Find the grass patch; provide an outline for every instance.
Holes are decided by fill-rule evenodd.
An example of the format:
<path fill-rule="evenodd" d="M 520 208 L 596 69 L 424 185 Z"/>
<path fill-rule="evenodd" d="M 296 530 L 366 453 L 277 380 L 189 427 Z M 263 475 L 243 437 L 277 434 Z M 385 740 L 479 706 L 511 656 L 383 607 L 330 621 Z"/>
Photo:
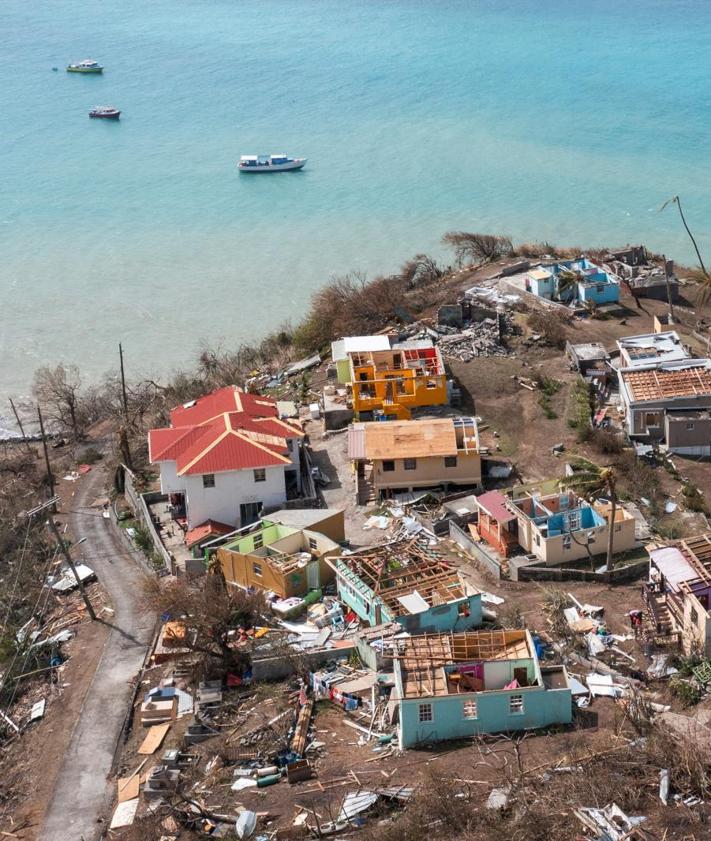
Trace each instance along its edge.
<path fill-rule="evenodd" d="M 556 419 L 558 415 L 553 408 L 550 400 L 561 390 L 563 383 L 552 378 L 541 376 L 537 382 L 540 393 L 538 403 L 543 410 L 547 419 Z"/>
<path fill-rule="evenodd" d="M 588 440 L 592 433 L 591 419 L 594 408 L 594 403 L 591 388 L 587 382 L 581 377 L 577 377 L 572 386 L 567 416 L 568 426 L 576 431 L 577 441 L 582 442 Z"/>

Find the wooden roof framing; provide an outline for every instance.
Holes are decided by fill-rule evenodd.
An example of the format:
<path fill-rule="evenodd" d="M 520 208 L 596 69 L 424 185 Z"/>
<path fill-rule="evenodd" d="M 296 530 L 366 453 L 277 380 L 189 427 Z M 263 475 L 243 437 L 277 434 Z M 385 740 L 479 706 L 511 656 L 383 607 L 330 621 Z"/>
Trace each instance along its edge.
<path fill-rule="evenodd" d="M 711 371 L 708 367 L 694 366 L 685 368 L 665 369 L 637 370 L 623 371 L 622 376 L 630 392 L 633 402 L 645 402 L 686 397 L 711 395 Z"/>
<path fill-rule="evenodd" d="M 426 634 L 409 638 L 403 642 L 404 649 L 398 657 L 402 678 L 404 698 L 434 696 L 450 694 L 444 666 L 462 663 L 531 658 L 534 654 L 530 649 L 526 631 L 516 630 L 488 630 L 442 634 Z"/>
<path fill-rule="evenodd" d="M 443 604 L 467 596 L 456 569 L 449 564 L 423 540 L 414 538 L 389 543 L 375 548 L 354 553 L 340 558 L 363 582 L 371 591 L 377 595 L 395 616 L 403 614 L 404 608 L 397 598 L 416 591 L 432 606 Z"/>

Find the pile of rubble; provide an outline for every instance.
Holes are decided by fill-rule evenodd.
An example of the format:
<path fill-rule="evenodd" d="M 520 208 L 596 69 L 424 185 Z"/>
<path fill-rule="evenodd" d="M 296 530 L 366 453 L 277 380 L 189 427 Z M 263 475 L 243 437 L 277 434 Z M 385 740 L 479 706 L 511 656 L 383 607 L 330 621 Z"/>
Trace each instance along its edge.
<path fill-rule="evenodd" d="M 457 330 L 440 325 L 437 330 L 445 333 L 439 337 L 438 344 L 443 356 L 466 362 L 478 357 L 505 356 L 509 355 L 509 351 L 501 342 L 502 335 L 509 331 L 512 325 L 511 319 L 508 314 L 500 314 L 498 319 L 486 318 L 479 322 L 473 323 L 461 330 Z"/>

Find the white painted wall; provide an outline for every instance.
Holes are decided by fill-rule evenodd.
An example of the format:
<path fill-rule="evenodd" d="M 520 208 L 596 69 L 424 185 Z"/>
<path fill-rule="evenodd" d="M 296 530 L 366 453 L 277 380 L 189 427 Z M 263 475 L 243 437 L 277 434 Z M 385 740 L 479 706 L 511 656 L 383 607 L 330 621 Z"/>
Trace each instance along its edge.
<path fill-rule="evenodd" d="M 264 508 L 282 505 L 286 499 L 284 466 L 266 468 L 266 479 L 262 482 L 254 482 L 254 470 L 228 471 L 215 473 L 215 486 L 211 488 L 204 488 L 202 475 L 192 475 L 184 477 L 185 487 L 188 528 L 193 528 L 209 518 L 229 525 L 242 526 L 239 520 L 240 504 L 256 502 L 261 502 Z"/>
<path fill-rule="evenodd" d="M 185 478 L 177 476 L 177 466 L 175 461 L 160 462 L 160 471 L 161 491 L 163 494 L 178 493 L 183 493 L 185 490 Z"/>

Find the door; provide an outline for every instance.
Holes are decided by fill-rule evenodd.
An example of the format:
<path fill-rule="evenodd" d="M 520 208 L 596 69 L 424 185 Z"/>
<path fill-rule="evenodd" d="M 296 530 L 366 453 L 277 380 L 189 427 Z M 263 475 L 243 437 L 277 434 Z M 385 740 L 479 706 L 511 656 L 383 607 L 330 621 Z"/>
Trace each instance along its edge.
<path fill-rule="evenodd" d="M 517 681 L 520 686 L 528 686 L 528 675 L 527 670 L 524 666 L 523 668 L 514 668 L 513 673 L 514 677 Z"/>
<path fill-rule="evenodd" d="M 243 527 L 252 524 L 258 520 L 262 507 L 262 502 L 253 502 L 253 503 L 240 504 L 240 526 Z"/>

